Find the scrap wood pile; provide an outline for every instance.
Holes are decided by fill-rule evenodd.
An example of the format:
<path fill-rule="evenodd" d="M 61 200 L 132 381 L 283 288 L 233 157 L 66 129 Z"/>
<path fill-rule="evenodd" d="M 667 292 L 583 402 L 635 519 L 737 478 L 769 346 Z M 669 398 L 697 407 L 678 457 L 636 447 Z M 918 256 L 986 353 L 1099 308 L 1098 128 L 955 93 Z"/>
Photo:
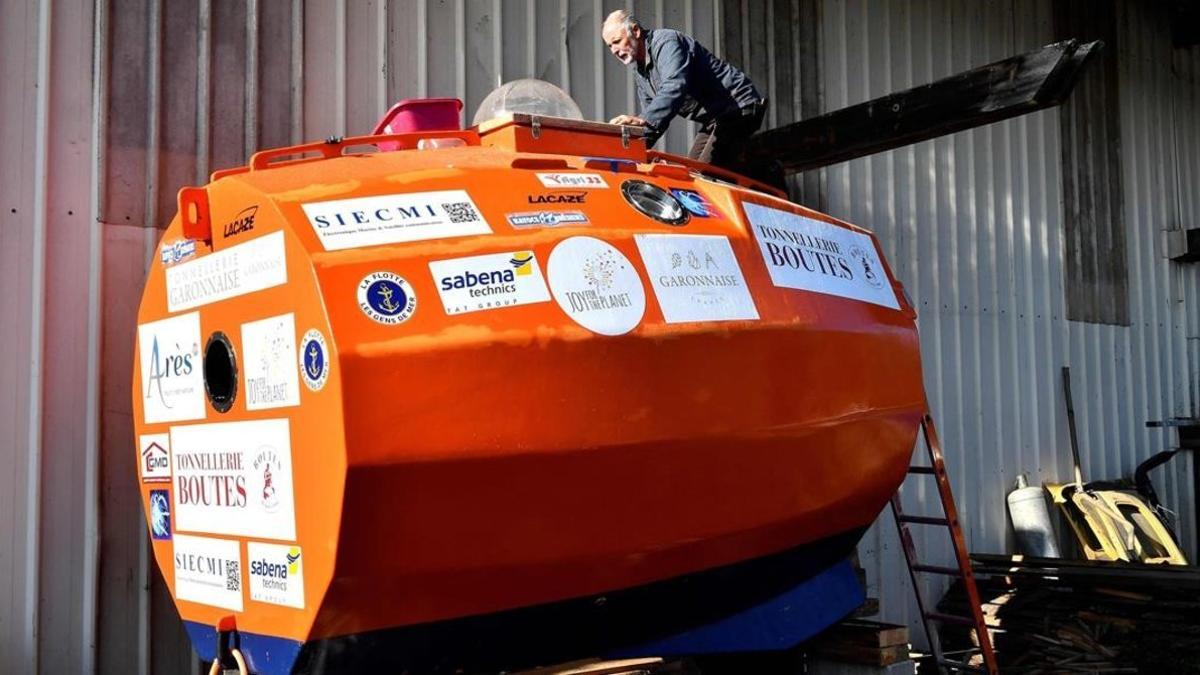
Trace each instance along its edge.
<path fill-rule="evenodd" d="M 1189 566 L 1148 565 L 974 554 L 972 560 L 984 612 L 1003 673 L 1200 673 L 1200 568 Z M 962 585 L 954 585 L 939 605 L 940 612 L 970 615 Z M 942 627 L 943 649 L 950 650 L 972 646 L 974 638 L 971 630 Z"/>

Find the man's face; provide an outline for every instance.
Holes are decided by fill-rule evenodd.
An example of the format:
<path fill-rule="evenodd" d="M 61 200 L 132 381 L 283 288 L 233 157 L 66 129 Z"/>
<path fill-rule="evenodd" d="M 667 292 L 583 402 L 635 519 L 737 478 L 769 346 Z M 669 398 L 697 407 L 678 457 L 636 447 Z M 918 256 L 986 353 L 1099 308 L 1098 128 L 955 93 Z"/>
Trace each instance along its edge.
<path fill-rule="evenodd" d="M 602 38 L 613 55 L 625 65 L 630 65 L 636 60 L 641 62 L 642 35 L 640 27 L 636 25 L 628 31 L 620 24 L 606 25 L 602 33 Z"/>

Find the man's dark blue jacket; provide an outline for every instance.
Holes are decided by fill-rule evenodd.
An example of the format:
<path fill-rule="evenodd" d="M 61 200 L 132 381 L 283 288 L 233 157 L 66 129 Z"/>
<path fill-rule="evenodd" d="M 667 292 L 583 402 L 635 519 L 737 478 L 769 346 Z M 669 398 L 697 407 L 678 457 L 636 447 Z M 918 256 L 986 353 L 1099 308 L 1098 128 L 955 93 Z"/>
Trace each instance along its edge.
<path fill-rule="evenodd" d="M 740 70 L 715 56 L 692 37 L 671 29 L 645 30 L 646 64 L 636 64 L 636 80 L 642 117 L 650 126 L 646 133 L 647 142 L 652 145 L 666 130 L 675 114 L 703 124 L 735 113 L 763 99 L 751 80 Z"/>

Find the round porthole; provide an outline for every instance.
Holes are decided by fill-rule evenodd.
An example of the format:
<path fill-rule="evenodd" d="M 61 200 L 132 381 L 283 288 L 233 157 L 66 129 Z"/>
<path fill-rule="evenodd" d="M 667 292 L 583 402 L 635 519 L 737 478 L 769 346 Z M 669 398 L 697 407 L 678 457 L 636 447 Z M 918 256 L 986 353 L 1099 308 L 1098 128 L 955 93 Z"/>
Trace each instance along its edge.
<path fill-rule="evenodd" d="M 670 225 L 677 226 L 687 223 L 690 217 L 689 213 L 675 197 L 660 187 L 651 183 L 639 180 L 627 180 L 621 186 L 622 194 L 627 202 L 641 213 L 653 219 Z"/>
<path fill-rule="evenodd" d="M 221 331 L 216 331 L 209 337 L 205 347 L 204 360 L 204 383 L 207 396 L 215 411 L 222 413 L 230 410 L 236 398 L 238 378 L 236 356 L 232 345 L 227 336 Z"/>

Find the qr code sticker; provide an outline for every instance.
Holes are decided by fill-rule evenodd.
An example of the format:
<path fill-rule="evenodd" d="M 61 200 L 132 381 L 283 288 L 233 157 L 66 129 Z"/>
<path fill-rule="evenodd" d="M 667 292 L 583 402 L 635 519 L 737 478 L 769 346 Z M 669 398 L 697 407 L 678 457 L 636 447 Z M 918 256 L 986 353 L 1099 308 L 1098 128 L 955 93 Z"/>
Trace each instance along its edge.
<path fill-rule="evenodd" d="M 449 217 L 450 223 L 462 223 L 475 222 L 480 219 L 478 214 L 470 202 L 456 202 L 454 203 L 446 203 L 442 205 Z"/>
<path fill-rule="evenodd" d="M 226 591 L 240 591 L 240 565 L 239 561 L 226 561 Z"/>

